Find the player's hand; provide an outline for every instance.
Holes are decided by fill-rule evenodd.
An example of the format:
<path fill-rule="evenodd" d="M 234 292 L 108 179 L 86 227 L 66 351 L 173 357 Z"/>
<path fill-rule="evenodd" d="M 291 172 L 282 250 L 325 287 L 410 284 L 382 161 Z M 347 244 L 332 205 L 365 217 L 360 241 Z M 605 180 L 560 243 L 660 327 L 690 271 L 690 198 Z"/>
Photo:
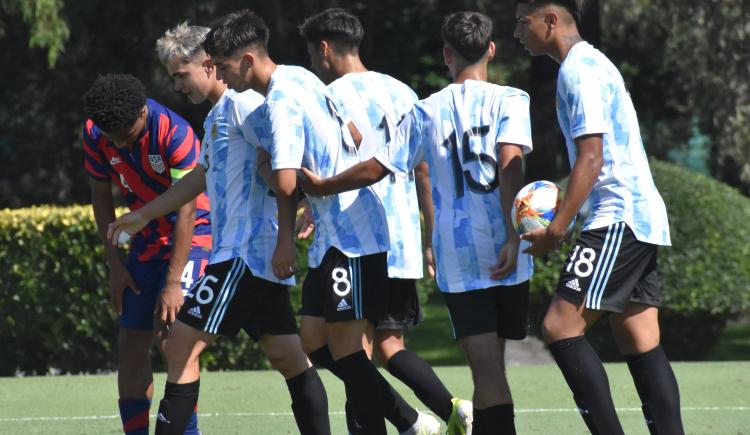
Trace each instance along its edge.
<path fill-rule="evenodd" d="M 302 207 L 298 210 L 295 225 L 295 231 L 297 234 L 298 239 L 305 239 L 311 235 L 315 227 L 311 207 L 308 200 L 305 198 L 297 205 Z"/>
<path fill-rule="evenodd" d="M 434 278 L 436 273 L 434 254 L 432 247 L 429 246 L 424 248 L 423 256 L 426 269 L 428 274 L 430 278 Z"/>
<path fill-rule="evenodd" d="M 513 272 L 516 267 L 519 244 L 519 240 L 506 242 L 500 249 L 495 266 L 490 268 L 491 273 L 490 278 L 497 280 L 504 278 Z"/>
<path fill-rule="evenodd" d="M 183 291 L 180 282 L 169 282 L 165 284 L 160 295 L 159 300 L 155 309 L 155 314 L 157 314 L 164 325 L 169 326 L 176 320 L 176 317 L 184 301 Z"/>
<path fill-rule="evenodd" d="M 110 299 L 113 309 L 118 315 L 122 315 L 122 298 L 126 287 L 129 287 L 136 294 L 140 294 L 140 289 L 138 288 L 129 272 L 122 263 L 118 261 L 110 266 L 109 283 Z"/>
<path fill-rule="evenodd" d="M 275 276 L 281 279 L 285 279 L 293 276 L 297 269 L 295 257 L 295 251 L 293 241 L 282 243 L 277 243 L 272 259 L 272 268 Z"/>
<path fill-rule="evenodd" d="M 118 246 L 118 240 L 122 232 L 125 232 L 131 235 L 136 233 L 145 227 L 149 221 L 142 216 L 140 212 L 138 210 L 127 213 L 108 225 L 107 239 L 110 240 L 113 246 Z"/>
<path fill-rule="evenodd" d="M 520 239 L 528 241 L 532 244 L 522 252 L 536 256 L 544 255 L 555 250 L 559 247 L 560 241 L 555 237 L 545 228 L 541 228 L 529 232 L 522 235 Z"/>
<path fill-rule="evenodd" d="M 301 171 L 304 177 L 299 177 L 298 182 L 305 193 L 314 196 L 323 196 L 321 188 L 323 180 L 317 175 L 308 169 L 302 166 Z"/>

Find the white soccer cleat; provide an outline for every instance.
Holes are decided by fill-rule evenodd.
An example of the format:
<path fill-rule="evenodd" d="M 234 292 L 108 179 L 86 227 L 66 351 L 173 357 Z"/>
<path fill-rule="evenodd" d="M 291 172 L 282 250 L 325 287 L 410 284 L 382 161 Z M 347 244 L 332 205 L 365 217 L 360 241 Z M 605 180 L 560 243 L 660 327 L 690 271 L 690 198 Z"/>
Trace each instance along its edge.
<path fill-rule="evenodd" d="M 400 435 L 440 435 L 440 431 L 441 427 L 439 422 L 436 418 L 429 414 L 418 412 L 418 418 L 414 425 L 405 431 L 400 433 Z"/>
<path fill-rule="evenodd" d="M 472 435 L 473 413 L 473 406 L 471 401 L 454 398 L 451 401 L 453 405 L 452 411 L 448 423 L 448 435 Z"/>

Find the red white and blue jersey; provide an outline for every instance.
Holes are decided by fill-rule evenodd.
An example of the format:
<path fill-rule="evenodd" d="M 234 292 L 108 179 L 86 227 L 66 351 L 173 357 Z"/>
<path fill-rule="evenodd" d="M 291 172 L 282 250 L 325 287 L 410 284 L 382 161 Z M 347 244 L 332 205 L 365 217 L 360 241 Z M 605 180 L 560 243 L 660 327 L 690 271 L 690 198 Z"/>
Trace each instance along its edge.
<path fill-rule="evenodd" d="M 105 137 L 91 119 L 87 119 L 83 132 L 83 146 L 85 154 L 85 169 L 89 176 L 98 181 L 106 182 L 113 180 L 120 189 L 129 210 L 137 210 L 167 190 L 183 176 L 195 167 L 199 157 L 200 143 L 192 128 L 183 118 L 149 98 L 146 103 L 148 110 L 146 128 L 131 147 L 120 149 Z M 168 259 L 171 252 L 173 228 L 178 214 L 172 212 L 152 221 L 131 239 L 131 253 L 136 253 L 141 261 Z M 197 199 L 195 226 L 192 245 L 210 250 L 211 242 L 208 198 L 202 193 Z"/>

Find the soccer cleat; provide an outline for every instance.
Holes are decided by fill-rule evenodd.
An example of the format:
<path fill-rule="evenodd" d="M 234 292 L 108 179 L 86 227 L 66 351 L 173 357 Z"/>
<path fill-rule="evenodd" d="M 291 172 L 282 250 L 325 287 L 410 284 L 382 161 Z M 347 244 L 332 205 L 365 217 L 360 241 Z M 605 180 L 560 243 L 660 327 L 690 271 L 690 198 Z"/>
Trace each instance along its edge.
<path fill-rule="evenodd" d="M 473 411 L 473 406 L 471 401 L 454 398 L 451 401 L 453 406 L 451 414 L 447 423 L 448 427 L 447 431 L 447 435 L 472 435 Z"/>
<path fill-rule="evenodd" d="M 418 417 L 414 425 L 405 431 L 400 433 L 400 435 L 440 435 L 440 429 L 441 427 L 439 422 L 436 418 L 429 414 L 418 412 Z"/>

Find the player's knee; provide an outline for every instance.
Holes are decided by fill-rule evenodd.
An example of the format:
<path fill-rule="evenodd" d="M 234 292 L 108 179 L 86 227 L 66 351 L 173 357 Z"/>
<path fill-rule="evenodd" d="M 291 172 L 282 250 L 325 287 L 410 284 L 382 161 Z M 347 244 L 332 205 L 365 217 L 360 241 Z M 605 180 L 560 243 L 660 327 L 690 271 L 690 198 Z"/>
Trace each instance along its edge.
<path fill-rule="evenodd" d="M 118 346 L 119 348 L 118 357 L 121 368 L 138 367 L 148 363 L 149 359 L 149 351 L 151 344 L 151 336 L 150 332 L 125 329 L 121 329 L 118 338 Z"/>
<path fill-rule="evenodd" d="M 541 329 L 542 337 L 545 343 L 548 344 L 566 337 L 565 336 L 565 332 L 562 323 L 559 318 L 555 316 L 548 313 L 544 318 L 542 322 Z"/>

